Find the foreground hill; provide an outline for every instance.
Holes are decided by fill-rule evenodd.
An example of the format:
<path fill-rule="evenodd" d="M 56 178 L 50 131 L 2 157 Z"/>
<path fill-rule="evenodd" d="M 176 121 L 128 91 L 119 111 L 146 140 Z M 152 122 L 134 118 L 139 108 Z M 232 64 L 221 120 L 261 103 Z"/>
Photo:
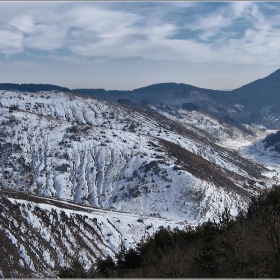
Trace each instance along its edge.
<path fill-rule="evenodd" d="M 146 235 L 152 234 L 162 227 L 178 228 L 183 229 L 185 224 L 157 218 L 107 211 L 55 199 L 30 195 L 18 192 L 0 191 L 0 207 L 1 211 L 0 220 L 0 235 L 1 241 L 0 254 L 1 258 L 0 271 L 0 276 L 6 278 L 27 278 L 50 277 L 55 278 L 61 268 L 70 264 L 73 259 L 77 259 L 87 268 L 91 267 L 98 257 L 114 256 L 119 250 L 122 244 L 128 247 L 132 247 Z"/>

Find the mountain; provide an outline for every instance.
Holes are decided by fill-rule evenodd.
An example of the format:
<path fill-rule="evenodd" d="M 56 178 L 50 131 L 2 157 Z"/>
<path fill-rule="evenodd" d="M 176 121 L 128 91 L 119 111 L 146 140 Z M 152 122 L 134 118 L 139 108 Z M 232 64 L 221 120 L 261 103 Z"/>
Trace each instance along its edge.
<path fill-rule="evenodd" d="M 263 125 L 268 128 L 275 129 L 279 128 L 280 122 L 280 90 L 280 69 L 262 79 L 259 79 L 241 87 L 230 91 L 223 91 L 201 88 L 181 83 L 163 83 L 151 85 L 129 91 L 96 89 L 73 89 L 74 92 L 86 95 L 93 97 L 111 100 L 115 102 L 124 98 L 128 99 L 134 104 L 148 104 L 157 105 L 161 104 L 171 106 L 182 107 L 183 103 L 190 102 L 197 105 L 204 111 L 218 118 L 222 119 L 228 115 L 239 123 L 256 124 Z"/>
<path fill-rule="evenodd" d="M 28 84 L 24 84 L 6 83 L 0 83 L 0 90 L 7 90 L 22 91 L 33 92 L 33 93 L 41 91 L 50 91 L 54 90 L 59 91 L 63 91 L 70 92 L 70 90 L 69 89 L 65 87 L 61 87 L 56 85 L 46 84 L 34 84 L 32 83 Z"/>
<path fill-rule="evenodd" d="M 209 89 L 204 89 L 197 87 L 181 83 L 180 84 L 174 83 L 160 83 L 136 89 L 129 91 L 114 90 L 94 89 L 73 89 L 72 91 L 77 93 L 86 95 L 97 98 L 101 98 L 111 100 L 115 102 L 122 98 L 127 98 L 133 102 L 140 103 L 161 104 L 181 106 L 185 102 L 191 101 L 192 102 L 199 102 L 201 107 L 205 109 L 209 108 L 212 102 L 211 96 L 214 96 L 214 94 L 226 94 L 227 92 L 222 92 Z"/>
<path fill-rule="evenodd" d="M 211 115 L 204 112 L 189 112 L 177 110 L 175 105 L 161 105 L 146 107 L 137 107 L 94 98 L 66 91 L 39 91 L 33 92 L 13 90 L 0 90 L 0 159 L 1 193 L 0 236 L 4 242 L 1 249 L 0 275 L 4 277 L 53 277 L 57 271 L 77 257 L 88 269 L 98 257 L 112 256 L 119 251 L 121 246 L 133 247 L 146 235 L 151 235 L 161 227 L 182 228 L 188 225 L 195 226 L 210 219 L 218 219 L 226 206 L 234 217 L 240 209 L 246 209 L 251 197 L 263 188 L 268 178 L 263 175 L 270 170 L 264 166 L 245 158 L 238 152 L 223 147 L 217 143 L 225 139 L 236 139 L 253 136 L 247 131 L 259 132 L 248 126 L 248 131 L 239 128 L 229 123 L 220 122 Z"/>
<path fill-rule="evenodd" d="M 177 196 L 186 190 L 185 197 L 191 197 L 193 193 L 201 194 L 209 188 L 219 188 L 223 193 L 225 187 L 242 194 L 245 190 L 235 186 L 244 183 L 247 177 L 261 178 L 261 168 L 245 160 L 238 155 L 214 144 L 201 135 L 173 121 L 148 110 L 133 109 L 103 100 L 97 100 L 68 93 L 46 92 L 39 94 L 12 92 L 0 92 L 1 114 L 0 118 L 1 124 L 1 162 L 3 179 L 2 184 L 5 189 L 28 191 L 35 194 L 57 197 L 108 209 L 148 215 L 152 214 L 167 218 L 175 216 L 179 219 L 198 221 L 205 218 L 196 208 L 184 209 L 185 200 L 171 207 Z M 178 160 L 179 153 L 187 153 L 185 157 Z M 210 168 L 215 175 L 209 173 Z M 201 190 L 197 193 L 197 185 Z M 205 185 L 205 189 L 200 188 Z"/>
<path fill-rule="evenodd" d="M 259 79 L 253 82 L 243 86 L 230 92 L 230 96 L 231 100 L 243 105 L 250 110 L 260 110 L 267 106 L 277 106 L 279 111 L 280 97 L 280 69 L 279 69 L 268 76 L 262 79 Z"/>
<path fill-rule="evenodd" d="M 218 102 L 221 104 L 232 105 L 235 103 L 243 105 L 249 110 L 260 110 L 265 106 L 280 105 L 280 68 L 263 79 L 259 79 L 241 87 L 233 90 L 225 91 L 207 89 L 181 83 L 161 83 L 147 86 L 129 91 L 96 89 L 73 89 L 74 92 L 100 98 L 105 98 L 116 101 L 122 96 L 125 96 L 139 102 L 146 100 L 152 103 L 161 103 L 169 105 L 182 105 L 183 100 L 203 101 L 208 99 L 212 102 Z"/>

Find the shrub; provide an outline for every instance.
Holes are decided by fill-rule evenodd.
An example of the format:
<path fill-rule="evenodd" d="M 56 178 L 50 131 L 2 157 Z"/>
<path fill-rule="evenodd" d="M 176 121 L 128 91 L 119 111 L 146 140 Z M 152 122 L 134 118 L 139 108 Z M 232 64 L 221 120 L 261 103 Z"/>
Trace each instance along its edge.
<path fill-rule="evenodd" d="M 68 128 L 67 127 L 67 132 L 70 133 L 78 133 L 79 129 L 78 126 L 74 125 L 72 126 Z"/>

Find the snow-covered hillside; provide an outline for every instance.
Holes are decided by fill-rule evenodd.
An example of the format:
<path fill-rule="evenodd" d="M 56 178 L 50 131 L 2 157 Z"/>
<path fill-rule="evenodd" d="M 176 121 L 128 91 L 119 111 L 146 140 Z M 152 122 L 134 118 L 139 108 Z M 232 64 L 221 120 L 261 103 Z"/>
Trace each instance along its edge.
<path fill-rule="evenodd" d="M 193 127 L 200 129 L 202 134 L 202 132 L 206 132 L 205 137 L 211 137 L 215 141 L 219 143 L 227 139 L 252 138 L 252 135 L 247 132 L 227 123 L 223 122 L 223 123 L 213 116 L 211 116 L 204 112 L 198 111 L 190 111 L 179 108 L 173 107 L 168 106 L 168 108 L 161 106 L 156 106 L 154 105 L 150 107 L 156 111 L 160 114 L 168 118 L 181 123 L 189 129 L 193 129 L 196 131 Z M 258 133 L 261 131 L 256 128 L 247 126 L 252 133 Z"/>
<path fill-rule="evenodd" d="M 56 277 L 60 268 L 70 264 L 73 259 L 78 259 L 86 268 L 90 268 L 98 257 L 105 257 L 110 255 L 114 258 L 122 243 L 127 248 L 135 246 L 142 238 L 151 234 L 162 227 L 166 227 L 183 229 L 186 224 L 163 219 L 137 215 L 101 210 L 55 199 L 45 198 L 19 193 L 1 191 L 0 204 L 1 213 L 0 218 L 0 236 L 1 240 L 0 253 L 1 257 L 0 270 L 0 277 L 11 278 L 19 278 Z"/>
<path fill-rule="evenodd" d="M 86 247 L 84 255 L 91 263 L 96 258 L 117 250 L 122 239 L 129 246 L 134 246 L 143 234 L 143 229 L 149 227 L 152 233 L 163 225 L 182 226 L 186 224 L 196 225 L 210 219 L 217 219 L 226 206 L 231 210 L 231 214 L 236 215 L 240 208 L 246 208 L 250 195 L 263 186 L 265 168 L 241 156 L 238 152 L 229 150 L 211 142 L 200 129 L 193 126 L 186 126 L 152 111 L 123 106 L 112 102 L 60 92 L 44 92 L 36 93 L 5 91 L 0 91 L 0 173 L 2 190 L 7 193 L 15 192 L 24 196 L 15 202 L 15 196 L 6 198 L 2 204 L 12 203 L 17 209 L 17 218 L 8 211 L 10 206 L 5 206 L 1 218 L 2 236 L 6 236 L 14 245 L 13 250 L 19 252 L 22 260 L 16 259 L 21 266 L 28 266 L 32 271 L 32 264 L 27 257 L 32 255 L 36 259 L 48 259 L 48 255 L 42 255 L 45 247 L 40 247 L 42 238 L 47 241 L 48 252 L 56 255 L 52 261 L 43 263 L 33 261 L 34 272 L 25 275 L 34 276 L 43 266 L 45 272 L 53 266 L 63 266 L 67 257 L 71 252 L 71 246 Z M 24 235 L 31 230 L 35 244 L 20 245 L 22 232 L 14 238 L 14 231 L 18 228 L 25 229 Z M 55 238 L 60 245 L 56 245 L 49 236 L 50 232 L 42 219 L 53 216 L 53 227 L 60 227 Z M 80 217 L 76 211 L 83 211 L 95 206 L 94 214 Z M 36 196 L 40 200 L 40 205 L 28 204 L 27 199 Z M 144 224 L 136 220 L 139 215 L 146 216 Z M 94 224 L 93 219 L 98 216 L 102 224 Z M 88 243 L 94 227 L 96 237 Z M 74 223 L 74 237 L 68 232 Z M 26 248 L 35 248 L 39 246 L 36 252 Z M 81 245 L 76 240 L 86 240 Z M 63 245 L 64 238 L 67 245 Z"/>
<path fill-rule="evenodd" d="M 37 115 L 48 117 L 47 119 L 64 121 L 68 123 L 77 124 L 86 124 L 96 127 L 101 127 L 105 129 L 113 129 L 130 132 L 137 135 L 146 135 L 167 140 L 180 146 L 202 157 L 207 160 L 227 169 L 243 175 L 249 175 L 235 165 L 240 165 L 239 157 L 232 165 L 233 158 L 227 150 L 218 148 L 218 146 L 212 147 L 210 142 L 205 142 L 205 136 L 200 137 L 201 131 L 194 128 L 188 129 L 186 127 L 179 125 L 177 121 L 172 121 L 157 114 L 154 114 L 150 111 L 133 108 L 125 107 L 118 104 L 103 100 L 96 100 L 92 98 L 77 96 L 69 93 L 55 92 L 42 92 L 37 94 L 17 92 L 0 91 L 0 104 L 5 108 L 15 108 L 17 112 L 34 113 Z"/>
<path fill-rule="evenodd" d="M 219 213 L 225 206 L 229 206 L 235 211 L 246 199 L 245 191 L 237 186 L 242 186 L 248 177 L 259 177 L 261 168 L 246 161 L 222 148 L 205 143 L 184 131 L 180 134 L 170 124 L 160 123 L 153 117 L 109 102 L 80 97 L 65 93 L 49 92 L 37 94 L 8 92 L 2 92 L 0 100 L 1 142 L 2 185 L 4 189 L 10 189 L 42 195 L 61 198 L 102 208 L 174 219 L 199 222 Z M 177 155 L 170 155 L 169 148 L 172 142 L 191 153 L 180 161 Z M 209 167 L 215 174 L 205 170 L 204 166 Z M 193 166 L 198 158 L 198 166 Z M 159 139 L 165 139 L 165 144 Z"/>

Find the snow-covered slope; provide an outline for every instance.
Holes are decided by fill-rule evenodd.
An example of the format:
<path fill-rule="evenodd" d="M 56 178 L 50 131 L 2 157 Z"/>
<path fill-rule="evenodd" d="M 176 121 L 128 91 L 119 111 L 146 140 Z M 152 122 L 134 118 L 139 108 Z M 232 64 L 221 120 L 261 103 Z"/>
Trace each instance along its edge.
<path fill-rule="evenodd" d="M 37 93 L 0 91 L 0 168 L 1 188 L 6 192 L 16 191 L 20 195 L 28 195 L 22 199 L 26 201 L 30 195 L 52 199 L 62 199 L 64 204 L 59 204 L 59 209 L 45 201 L 39 207 L 43 212 L 38 215 L 33 204 L 27 209 L 19 205 L 18 217 L 15 224 L 20 224 L 21 218 L 29 222 L 23 228 L 37 234 L 37 244 L 49 234 L 44 223 L 38 221 L 54 212 L 57 217 L 55 225 L 61 224 L 61 231 L 56 240 L 68 237 L 68 228 L 78 221 L 75 226 L 81 231 L 75 239 L 69 239 L 71 244 L 75 244 L 76 240 L 83 240 L 91 234 L 86 228 L 93 227 L 91 218 L 78 218 L 73 202 L 88 207 L 99 208 L 93 213 L 103 219 L 105 225 L 95 230 L 105 236 L 106 228 L 117 227 L 116 233 L 121 231 L 112 215 L 123 222 L 122 231 L 117 239 L 115 232 L 112 238 L 97 238 L 86 245 L 78 243 L 78 248 L 87 247 L 85 255 L 92 261 L 97 257 L 117 250 L 120 240 L 130 240 L 126 245 L 131 246 L 143 236 L 139 226 L 133 231 L 126 233 L 138 214 L 147 216 L 147 224 L 153 224 L 152 230 L 170 224 L 177 226 L 183 223 L 195 225 L 209 219 L 216 219 L 226 207 L 230 208 L 232 215 L 237 214 L 239 209 L 247 206 L 249 196 L 262 186 L 264 168 L 244 158 L 237 152 L 228 150 L 211 142 L 200 130 L 194 127 L 187 127 L 175 121 L 148 110 L 127 107 L 104 100 L 99 100 L 62 92 L 43 92 Z M 12 234 L 16 227 L 11 225 L 13 218 L 6 207 L 1 226 L 10 241 L 18 244 L 20 236 L 13 240 Z M 56 267 L 65 264 L 63 254 L 58 251 L 53 262 Z M 40 271 L 39 267 L 47 267 L 45 271 L 51 268 L 51 264 L 34 265 L 34 271 Z M 14 250 L 19 250 L 22 259 L 26 252 L 17 245 Z M 73 217 L 66 211 L 60 209 L 69 206 Z M 94 251 L 91 246 L 100 246 L 104 249 Z M 48 248 L 56 245 L 48 238 Z M 8 200 L 14 205 L 14 197 L 10 197 Z M 32 266 L 27 257 L 26 262 L 32 270 Z M 29 243 L 26 248 L 36 246 Z M 136 234 L 135 240 L 131 241 Z"/>
<path fill-rule="evenodd" d="M 134 108 L 125 107 L 118 104 L 103 100 L 97 100 L 87 97 L 77 96 L 69 93 L 55 92 L 43 92 L 39 94 L 35 94 L 16 92 L 0 91 L 0 103 L 3 107 L 19 109 L 20 112 L 24 111 L 47 117 L 52 120 L 57 119 L 68 123 L 77 124 L 87 124 L 91 126 L 126 131 L 138 135 L 146 135 L 167 140 L 180 146 L 220 166 L 244 175 L 249 175 L 240 168 L 235 167 L 241 163 L 239 158 L 233 163 L 234 159 L 228 151 L 224 149 L 219 149 L 218 146 L 212 147 L 212 143 L 205 140 L 205 135 L 200 137 L 202 131 L 194 128 L 189 129 L 181 125 L 177 122 L 153 113 L 151 111 Z M 69 132 L 75 132 L 74 130 Z"/>
<path fill-rule="evenodd" d="M 210 216 L 220 213 L 225 206 L 229 206 L 235 211 L 246 199 L 246 191 L 239 187 L 250 177 L 259 177 L 261 168 L 220 147 L 204 142 L 187 131 L 178 132 L 178 128 L 172 127 L 172 123 L 160 123 L 154 116 L 131 110 L 109 102 L 80 97 L 71 94 L 51 92 L 36 94 L 8 92 L 2 92 L 0 113 L 1 129 L 1 146 L 2 182 L 3 188 L 61 198 L 98 207 L 133 213 L 159 216 L 173 219 L 199 222 Z M 175 149 L 183 148 L 182 151 L 172 156 L 169 151 L 173 142 Z M 177 156 L 185 151 L 191 152 L 179 161 Z"/>
<path fill-rule="evenodd" d="M 0 267 L 0 277 L 11 278 L 19 278 L 56 277 L 60 268 L 70 264 L 73 259 L 78 259 L 88 270 L 93 264 L 97 257 L 105 257 L 110 255 L 114 258 L 122 243 L 127 248 L 135 246 L 142 238 L 151 234 L 162 227 L 178 228 L 183 229 L 185 224 L 158 218 L 101 210 L 55 199 L 45 198 L 19 193 L 1 191 L 0 204 L 0 236 L 1 240 L 0 253 L 1 258 Z"/>
<path fill-rule="evenodd" d="M 181 123 L 189 129 L 193 129 L 197 132 L 198 130 L 193 128 L 197 128 L 201 130 L 201 136 L 205 131 L 204 136 L 209 137 L 215 141 L 219 143 L 227 139 L 252 138 L 252 134 L 247 133 L 249 132 L 254 133 L 258 133 L 259 129 L 252 127 L 247 126 L 248 131 L 244 131 L 237 127 L 224 122 L 219 121 L 218 119 L 204 112 L 198 111 L 190 111 L 179 108 L 172 106 L 168 106 L 167 108 L 163 106 L 158 106 L 154 105 L 150 107 L 156 111 L 160 114 L 165 116 L 170 119 L 174 120 Z"/>

